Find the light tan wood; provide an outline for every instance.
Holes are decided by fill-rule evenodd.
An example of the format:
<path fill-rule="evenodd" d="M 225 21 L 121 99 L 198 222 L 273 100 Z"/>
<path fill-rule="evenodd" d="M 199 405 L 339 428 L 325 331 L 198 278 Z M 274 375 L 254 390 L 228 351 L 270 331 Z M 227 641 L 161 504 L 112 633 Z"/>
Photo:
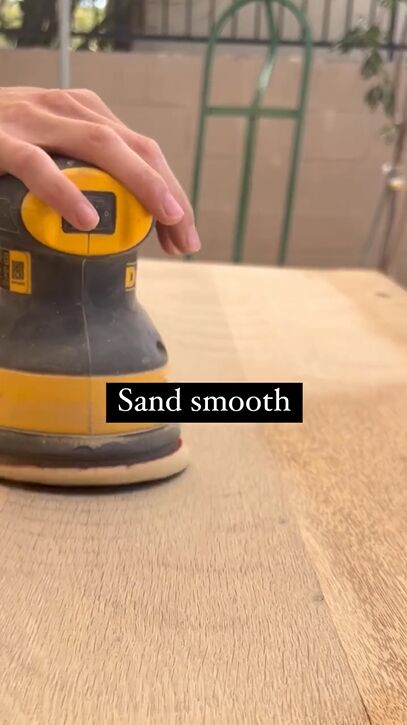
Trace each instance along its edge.
<path fill-rule="evenodd" d="M 0 722 L 5 724 L 92 723 L 270 723 L 278 725 L 381 725 L 407 722 L 406 480 L 407 476 L 407 299 L 405 293 L 385 278 L 370 272 L 314 272 L 143 261 L 139 271 L 140 297 L 166 340 L 176 380 L 299 380 L 305 383 L 305 423 L 297 426 L 186 426 L 185 436 L 192 455 L 192 466 L 182 477 L 160 486 L 96 495 L 0 487 L 0 672 Z"/>

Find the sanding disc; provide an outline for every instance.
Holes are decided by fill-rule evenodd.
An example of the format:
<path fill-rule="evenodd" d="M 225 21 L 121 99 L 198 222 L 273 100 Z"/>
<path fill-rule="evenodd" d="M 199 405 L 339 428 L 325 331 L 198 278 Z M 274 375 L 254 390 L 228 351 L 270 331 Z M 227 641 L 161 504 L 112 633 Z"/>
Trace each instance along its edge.
<path fill-rule="evenodd" d="M 117 486 L 129 484 L 144 483 L 166 479 L 180 473 L 188 466 L 189 458 L 187 448 L 183 442 L 173 453 L 153 460 L 124 465 L 90 467 L 46 467 L 26 465 L 6 464 L 0 463 L 0 479 L 27 484 L 40 484 L 48 486 L 86 487 Z"/>

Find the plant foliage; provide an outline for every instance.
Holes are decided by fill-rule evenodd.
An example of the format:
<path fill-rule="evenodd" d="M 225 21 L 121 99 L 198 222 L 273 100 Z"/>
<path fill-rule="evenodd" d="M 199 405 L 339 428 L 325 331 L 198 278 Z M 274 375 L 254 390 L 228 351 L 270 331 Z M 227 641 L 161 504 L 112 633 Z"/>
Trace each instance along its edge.
<path fill-rule="evenodd" d="M 393 40 L 394 25 L 399 5 L 406 4 L 407 0 L 380 0 L 379 4 L 388 17 L 384 24 L 389 30 L 383 31 L 377 23 L 368 24 L 365 20 L 361 20 L 343 36 L 337 47 L 343 55 L 358 50 L 362 55 L 360 70 L 362 78 L 370 84 L 363 98 L 371 111 L 381 109 L 390 123 L 387 123 L 382 132 L 383 138 L 390 143 L 394 140 L 394 120 L 396 104 L 397 88 L 389 70 L 386 56 L 387 50 L 386 45 Z"/>

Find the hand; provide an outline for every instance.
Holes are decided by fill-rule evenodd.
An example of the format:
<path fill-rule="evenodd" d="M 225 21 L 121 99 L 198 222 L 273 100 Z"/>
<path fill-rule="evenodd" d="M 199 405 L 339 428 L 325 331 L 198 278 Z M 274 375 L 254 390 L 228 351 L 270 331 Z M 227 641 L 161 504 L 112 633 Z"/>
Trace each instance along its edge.
<path fill-rule="evenodd" d="M 158 236 L 162 247 L 168 254 L 194 253 L 200 249 L 200 241 L 195 227 L 193 211 L 186 195 L 171 170 L 156 142 L 129 129 L 117 118 L 97 95 L 87 90 L 52 90 L 18 87 L 20 88 L 0 88 L 0 173 L 9 173 L 20 179 L 32 193 L 53 208 L 75 227 L 84 231 L 91 231 L 99 222 L 97 212 L 76 186 L 63 175 L 46 152 L 72 157 L 95 165 L 109 173 L 130 190 L 156 219 Z"/>

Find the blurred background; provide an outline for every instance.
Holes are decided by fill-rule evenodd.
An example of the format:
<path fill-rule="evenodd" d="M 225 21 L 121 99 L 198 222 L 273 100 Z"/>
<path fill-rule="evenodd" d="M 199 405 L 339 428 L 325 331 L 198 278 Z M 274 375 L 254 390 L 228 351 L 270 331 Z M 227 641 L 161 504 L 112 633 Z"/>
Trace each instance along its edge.
<path fill-rule="evenodd" d="M 407 242 L 403 152 L 395 148 L 406 128 L 397 116 L 399 97 L 404 102 L 404 49 L 407 45 L 406 5 L 400 0 L 292 0 L 308 22 L 313 42 L 313 57 L 291 227 L 285 263 L 297 266 L 348 267 L 364 265 L 383 269 L 407 285 Z M 213 25 L 231 1 L 227 0 L 72 0 L 71 9 L 70 46 L 71 86 L 93 89 L 132 129 L 156 138 L 185 188 L 191 193 L 200 109 L 200 95 L 205 54 Z M 202 168 L 202 180 L 199 204 L 199 227 L 203 243 L 202 259 L 222 261 L 231 260 L 235 218 L 238 206 L 246 119 L 233 116 L 209 118 Z M 252 190 L 243 255 L 244 263 L 273 264 L 277 261 L 292 146 L 293 121 L 286 118 L 261 118 L 250 180 Z M 0 0 L 0 86 L 29 85 L 56 87 L 60 84 L 58 60 L 58 4 L 56 0 Z M 218 42 L 210 92 L 211 103 L 242 106 L 251 102 L 270 41 L 265 9 L 267 3 L 257 0 L 233 14 Z M 304 51 L 304 36 L 293 13 L 278 0 L 272 0 L 278 47 L 276 66 L 262 105 L 289 107 L 297 102 Z M 388 162 L 397 179 L 397 193 L 383 199 L 384 177 L 383 164 Z M 153 257 L 161 253 L 154 244 L 147 252 Z"/>

